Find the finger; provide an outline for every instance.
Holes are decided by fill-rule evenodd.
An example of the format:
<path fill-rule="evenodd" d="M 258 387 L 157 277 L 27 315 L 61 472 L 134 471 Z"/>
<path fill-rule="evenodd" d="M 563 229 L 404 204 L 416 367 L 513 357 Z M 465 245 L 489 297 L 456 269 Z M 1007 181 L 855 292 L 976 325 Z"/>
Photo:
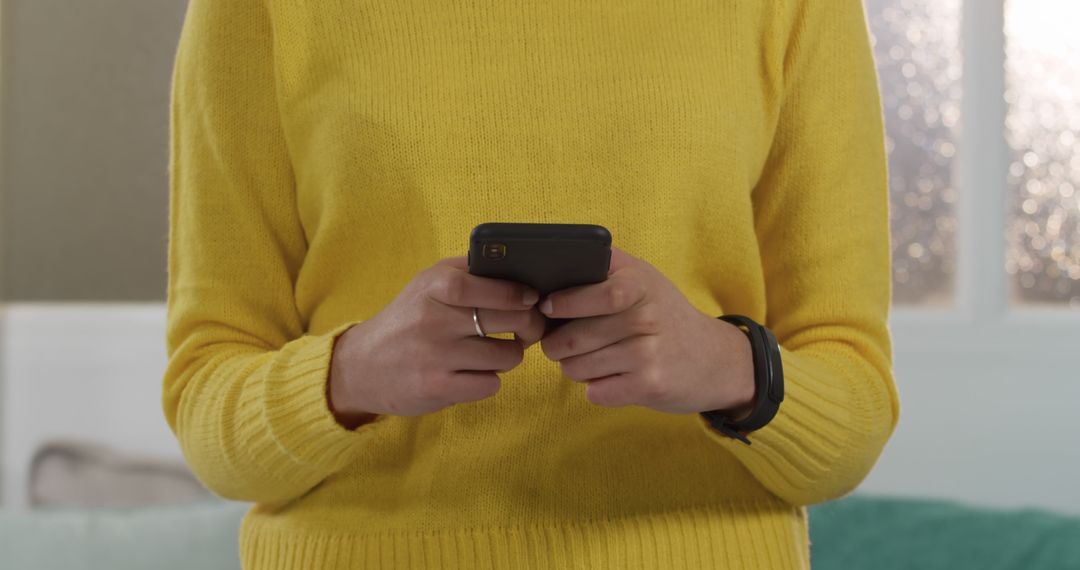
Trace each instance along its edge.
<path fill-rule="evenodd" d="M 501 380 L 494 372 L 478 371 L 460 371 L 452 374 L 447 386 L 444 400 L 453 403 L 463 403 L 482 400 L 495 395 L 501 387 Z"/>
<path fill-rule="evenodd" d="M 637 362 L 640 357 L 635 351 L 633 343 L 621 342 L 587 353 L 563 359 L 559 361 L 561 372 L 567 377 L 575 381 L 584 382 L 604 378 L 611 375 L 628 373 L 637 368 Z"/>
<path fill-rule="evenodd" d="M 516 334 L 526 346 L 530 345 L 541 339 L 544 331 L 545 317 L 535 309 L 524 311 L 517 310 L 507 311 L 492 309 L 477 309 L 477 319 L 483 332 L 488 335 L 492 334 L 512 332 Z M 452 321 L 452 325 L 445 328 L 454 330 L 454 338 L 478 337 L 473 317 L 473 310 L 468 308 L 447 306 L 451 313 L 447 318 Z"/>
<path fill-rule="evenodd" d="M 524 348 L 518 340 L 481 337 L 474 336 L 456 341 L 447 357 L 447 364 L 452 371 L 507 371 L 517 366 L 523 360 Z"/>
<path fill-rule="evenodd" d="M 541 340 L 546 330 L 547 320 L 538 310 L 533 309 L 524 313 L 528 319 L 525 325 L 512 329 L 518 339 L 526 348 Z"/>
<path fill-rule="evenodd" d="M 468 256 L 455 256 L 441 259 L 436 264 L 446 265 L 461 270 L 468 270 Z"/>
<path fill-rule="evenodd" d="M 653 323 L 638 314 L 645 312 L 632 309 L 611 315 L 602 315 L 571 320 L 548 334 L 541 339 L 541 347 L 544 353 L 549 359 L 558 361 L 571 357 L 591 352 L 641 334 L 651 334 Z"/>
<path fill-rule="evenodd" d="M 538 298 L 538 293 L 532 288 L 522 284 L 505 280 L 476 276 L 451 266 L 452 261 L 437 263 L 429 269 L 433 272 L 426 285 L 426 293 L 429 298 L 446 305 L 471 308 L 475 307 L 504 310 L 525 310 L 533 306 Z"/>
<path fill-rule="evenodd" d="M 586 388 L 586 399 L 596 405 L 607 407 L 616 407 L 637 404 L 636 391 L 630 376 L 626 375 L 618 375 L 589 382 Z"/>
<path fill-rule="evenodd" d="M 569 288 L 549 294 L 540 305 L 540 310 L 550 318 L 577 318 L 613 314 L 629 309 L 644 298 L 646 291 L 643 281 L 636 272 L 622 271 L 603 282 Z"/>

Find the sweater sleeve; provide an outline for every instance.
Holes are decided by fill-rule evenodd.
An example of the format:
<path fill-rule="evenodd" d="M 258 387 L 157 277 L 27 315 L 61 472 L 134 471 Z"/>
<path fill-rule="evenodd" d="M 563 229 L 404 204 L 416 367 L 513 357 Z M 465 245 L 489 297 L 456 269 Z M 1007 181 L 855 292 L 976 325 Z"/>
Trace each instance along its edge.
<path fill-rule="evenodd" d="M 898 422 L 899 402 L 892 374 L 892 346 L 887 322 L 891 295 L 890 246 L 886 162 L 880 94 L 861 0 L 797 1 L 784 62 L 784 92 L 770 154 L 753 194 L 755 224 L 766 285 L 767 314 L 764 321 L 780 342 L 786 393 L 778 414 L 767 426 L 750 434 L 751 446 L 715 432 L 699 414 L 698 421 L 712 439 L 731 452 L 767 489 L 793 505 L 809 505 L 841 496 L 855 488 L 871 470 Z"/>
<path fill-rule="evenodd" d="M 325 399 L 329 366 L 336 338 L 357 321 L 349 321 L 317 334 L 308 334 L 295 302 L 294 284 L 308 247 L 296 207 L 294 180 L 278 111 L 269 18 L 262 0 L 190 0 L 177 52 L 172 82 L 167 313 L 167 368 L 164 374 L 162 402 L 165 416 L 196 476 L 214 493 L 230 499 L 260 502 L 285 501 L 299 496 L 345 466 L 362 451 L 383 418 L 350 431 L 336 422 Z"/>

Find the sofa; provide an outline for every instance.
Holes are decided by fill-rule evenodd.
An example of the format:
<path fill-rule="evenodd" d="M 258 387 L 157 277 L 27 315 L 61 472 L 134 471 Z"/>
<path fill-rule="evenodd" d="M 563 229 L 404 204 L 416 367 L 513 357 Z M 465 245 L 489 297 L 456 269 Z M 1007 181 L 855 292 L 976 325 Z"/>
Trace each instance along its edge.
<path fill-rule="evenodd" d="M 815 570 L 891 569 L 948 570 L 1057 570 L 1080 569 L 1080 518 L 1033 510 L 997 510 L 941 501 L 856 495 L 810 508 L 812 565 Z M 48 508 L 19 511 L 0 511 L 0 568 L 7 570 L 178 569 L 222 570 L 238 568 L 237 530 L 247 504 L 213 500 L 178 506 L 101 509 Z"/>

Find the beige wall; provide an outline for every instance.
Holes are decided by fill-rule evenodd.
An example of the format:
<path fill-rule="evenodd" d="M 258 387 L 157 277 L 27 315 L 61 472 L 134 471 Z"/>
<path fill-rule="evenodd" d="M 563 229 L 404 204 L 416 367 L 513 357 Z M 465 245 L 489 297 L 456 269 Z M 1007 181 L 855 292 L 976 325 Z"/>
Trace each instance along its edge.
<path fill-rule="evenodd" d="M 57 300 L 164 300 L 167 223 L 168 100 L 173 58 L 186 3 L 181 0 L 1 0 L 3 13 L 0 51 L 2 61 L 0 197 L 0 291 L 6 301 Z"/>

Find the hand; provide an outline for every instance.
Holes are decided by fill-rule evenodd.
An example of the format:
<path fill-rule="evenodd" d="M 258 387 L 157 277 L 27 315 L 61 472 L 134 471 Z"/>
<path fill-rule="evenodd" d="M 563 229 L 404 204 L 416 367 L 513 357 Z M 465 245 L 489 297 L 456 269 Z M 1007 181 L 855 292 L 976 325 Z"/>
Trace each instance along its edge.
<path fill-rule="evenodd" d="M 544 331 L 544 317 L 534 308 L 539 294 L 529 287 L 513 282 L 468 274 L 466 256 L 443 259 L 415 276 L 391 303 L 371 318 L 350 328 L 337 338 L 332 356 L 328 386 L 328 403 L 341 424 L 351 427 L 372 420 L 375 414 L 410 416 L 433 412 L 453 404 L 485 399 L 497 393 L 500 387 L 498 372 L 512 369 L 521 362 L 525 348 L 539 340 Z M 486 333 L 514 332 L 515 339 L 481 338 L 475 332 L 472 307 L 479 307 L 478 316 Z"/>
<path fill-rule="evenodd" d="M 694 308 L 673 283 L 652 265 L 613 247 L 608 279 L 604 282 L 566 289 L 552 293 L 540 304 L 540 311 L 549 317 L 573 319 L 542 338 L 541 345 L 546 357 L 559 362 L 563 374 L 575 381 L 588 383 L 586 394 L 589 401 L 602 406 L 639 405 L 670 413 L 687 413 L 714 410 L 728 410 L 736 420 L 745 418 L 752 409 L 754 390 L 752 353 L 749 341 L 743 331 L 732 324 L 701 312 Z"/>

